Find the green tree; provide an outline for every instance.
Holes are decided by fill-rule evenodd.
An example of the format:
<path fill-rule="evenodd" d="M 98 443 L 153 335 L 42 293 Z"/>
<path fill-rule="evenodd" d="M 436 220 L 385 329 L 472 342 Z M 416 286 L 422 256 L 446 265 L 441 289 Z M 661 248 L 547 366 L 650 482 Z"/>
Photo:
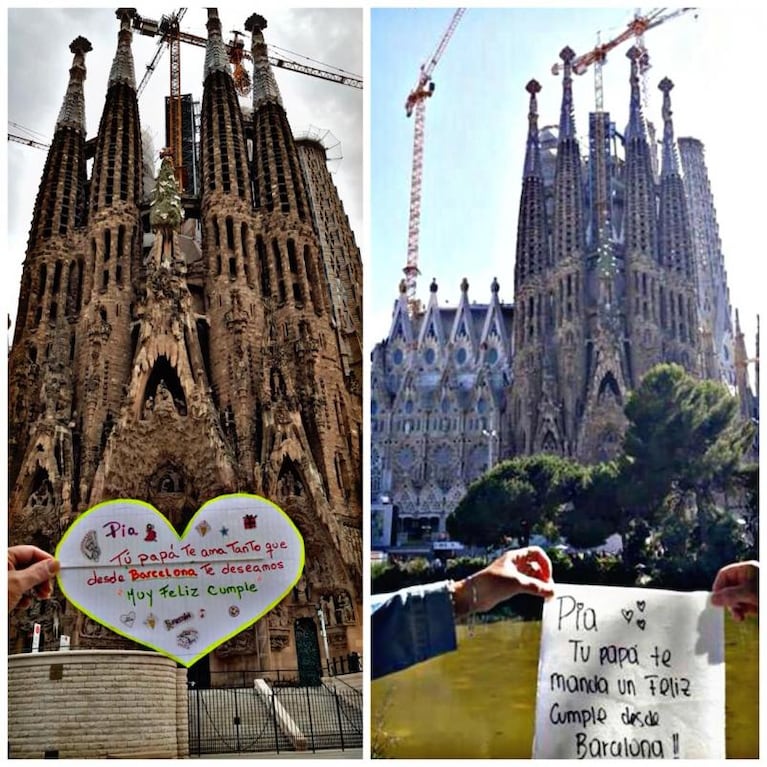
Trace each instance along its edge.
<path fill-rule="evenodd" d="M 619 499 L 620 466 L 617 460 L 584 467 L 583 483 L 579 492 L 574 494 L 573 501 L 564 508 L 559 520 L 559 532 L 575 548 L 589 548 L 600 545 L 611 535 L 623 530 L 623 514 Z"/>
<path fill-rule="evenodd" d="M 736 535 L 730 515 L 725 515 L 720 508 L 721 494 L 734 486 L 736 474 L 754 435 L 754 428 L 740 419 L 737 399 L 720 383 L 694 378 L 677 365 L 664 365 L 653 367 L 630 397 L 625 409 L 629 424 L 623 442 L 617 502 L 622 511 L 622 531 L 627 558 L 641 557 L 649 533 L 656 532 L 652 546 L 659 549 L 665 557 L 684 557 L 696 559 L 705 552 L 715 549 L 721 553 L 725 530 Z"/>
<path fill-rule="evenodd" d="M 625 409 L 629 424 L 623 443 L 623 503 L 629 508 L 652 515 L 659 512 L 670 500 L 678 506 L 690 503 L 690 493 L 697 499 L 707 500 L 715 491 L 726 489 L 753 439 L 754 429 L 739 418 L 737 399 L 731 395 L 723 384 L 694 378 L 677 365 L 664 364 L 655 367 L 644 378 L 640 386 L 630 397 Z"/>
<path fill-rule="evenodd" d="M 758 472 L 756 467 L 743 466 L 743 456 L 752 443 L 755 427 L 740 420 L 737 399 L 721 384 L 694 378 L 677 365 L 660 365 L 652 369 L 629 398 L 625 410 L 628 422 L 621 453 L 614 461 L 586 467 L 568 459 L 546 454 L 517 458 L 503 462 L 473 484 L 448 520 L 448 531 L 455 538 L 471 544 L 495 546 L 509 538 L 524 538 L 527 532 L 557 533 L 581 549 L 601 544 L 611 533 L 619 533 L 623 541 L 624 572 L 630 574 L 637 565 L 669 569 L 704 579 L 715 561 L 720 565 L 743 550 L 743 527 L 749 532 L 754 551 L 758 532 Z M 723 508 L 734 496 L 741 500 L 743 523 Z"/>
<path fill-rule="evenodd" d="M 540 532 L 556 522 L 564 504 L 571 503 L 582 488 L 586 470 L 576 462 L 549 454 L 539 454 L 533 456 L 516 458 L 499 464 L 490 472 L 472 484 L 467 493 L 447 520 L 447 527 L 451 537 L 469 544 L 487 546 L 500 544 L 507 538 L 525 539 L 531 532 Z"/>

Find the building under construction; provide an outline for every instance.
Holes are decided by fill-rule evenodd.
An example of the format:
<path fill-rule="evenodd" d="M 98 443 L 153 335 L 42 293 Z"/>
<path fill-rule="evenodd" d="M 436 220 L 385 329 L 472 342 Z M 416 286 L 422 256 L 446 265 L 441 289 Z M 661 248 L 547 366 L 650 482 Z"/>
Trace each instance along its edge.
<path fill-rule="evenodd" d="M 650 367 L 663 362 L 677 362 L 694 375 L 721 381 L 739 394 L 744 419 L 757 417 L 757 402 L 748 380 L 746 344 L 737 322 L 733 324 L 724 263 L 702 143 L 694 138 L 675 139 L 671 108 L 672 80 L 663 78 L 663 138 L 659 164 L 654 159 L 657 143 L 649 137 L 640 91 L 640 48 L 629 50 L 630 84 L 628 125 L 620 131 L 606 110 L 589 114 L 588 147 L 578 145 L 572 87 L 574 52 L 567 47 L 561 52 L 563 78 L 560 118 L 557 128 L 539 129 L 537 96 L 542 86 L 535 80 L 528 82 L 528 128 L 513 273 L 514 307 L 498 302 L 498 281 L 492 282 L 488 303 L 470 302 L 465 279 L 457 307 L 440 306 L 434 281 L 428 306 L 415 312 L 403 279 L 388 336 L 372 353 L 371 412 L 371 465 L 375 544 L 395 543 L 383 520 L 388 508 L 397 508 L 399 541 L 445 534 L 445 520 L 474 480 L 501 458 L 547 452 L 591 463 L 609 459 L 618 452 L 625 427 L 624 405 Z"/>
<path fill-rule="evenodd" d="M 264 618 L 214 650 L 191 670 L 198 682 L 225 678 L 214 672 L 289 669 L 312 676 L 326 660 L 362 652 L 361 529 L 362 508 L 361 323 L 361 257 L 327 167 L 322 143 L 310 139 L 295 142 L 266 52 L 264 18 L 254 14 L 246 22 L 253 65 L 252 112 L 241 108 L 217 10 L 208 8 L 206 52 L 199 123 L 199 154 L 181 195 L 172 174 L 160 179 L 148 200 L 142 189 L 142 145 L 132 45 L 135 11 L 120 8 L 115 29 L 117 44 L 97 137 L 86 142 L 83 86 L 90 43 L 83 36 L 73 40 L 70 76 L 40 184 L 25 260 L 9 368 L 9 506 L 11 543 L 32 543 L 52 552 L 68 525 L 87 509 L 106 499 L 135 498 L 154 505 L 180 533 L 203 503 L 222 494 L 247 491 L 271 499 L 289 515 L 305 541 L 305 570 L 296 588 Z M 59 596 L 11 617 L 10 652 L 24 650 L 34 623 L 42 624 L 43 647 L 54 647 L 58 635 L 70 635 L 72 648 L 122 648 L 132 644 L 74 609 Z M 193 134 L 191 105 L 180 100 L 185 135 Z M 182 236 L 183 219 L 195 219 L 200 238 Z"/>

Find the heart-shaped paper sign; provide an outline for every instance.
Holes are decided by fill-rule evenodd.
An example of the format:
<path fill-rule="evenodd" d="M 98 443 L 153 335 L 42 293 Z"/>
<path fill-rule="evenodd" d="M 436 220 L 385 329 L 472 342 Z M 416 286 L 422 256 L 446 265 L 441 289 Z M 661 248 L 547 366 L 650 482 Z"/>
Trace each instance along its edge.
<path fill-rule="evenodd" d="M 201 507 L 180 537 L 165 517 L 152 506 L 141 501 L 123 499 L 104 502 L 83 513 L 68 529 L 55 551 L 62 567 L 57 579 L 66 598 L 89 617 L 117 633 L 149 647 L 187 667 L 260 618 L 282 600 L 299 579 L 304 565 L 304 546 L 302 536 L 287 515 L 270 501 L 255 495 L 235 494 L 216 497 Z"/>

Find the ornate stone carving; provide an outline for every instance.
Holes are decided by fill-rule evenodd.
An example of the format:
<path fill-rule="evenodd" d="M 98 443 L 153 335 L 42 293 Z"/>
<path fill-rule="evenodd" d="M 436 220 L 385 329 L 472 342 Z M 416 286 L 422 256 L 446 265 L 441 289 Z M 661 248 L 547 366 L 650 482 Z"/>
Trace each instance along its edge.
<path fill-rule="evenodd" d="M 155 188 L 152 193 L 150 216 L 150 223 L 154 230 L 162 227 L 177 228 L 183 220 L 184 215 L 174 169 L 171 153 L 163 153 L 162 161 Z"/>
<path fill-rule="evenodd" d="M 290 644 L 290 630 L 274 629 L 270 631 L 270 649 L 274 652 L 278 652 L 282 650 Z"/>
<path fill-rule="evenodd" d="M 100 340 L 107 343 L 112 331 L 112 327 L 106 318 L 106 310 L 100 304 L 95 307 L 95 314 L 94 318 L 90 324 L 88 331 L 89 340 Z"/>
<path fill-rule="evenodd" d="M 336 623 L 340 625 L 350 625 L 354 623 L 355 618 L 351 599 L 347 591 L 341 590 L 335 596 L 335 603 Z"/>
<path fill-rule="evenodd" d="M 320 598 L 320 606 L 326 627 L 333 626 L 338 622 L 337 619 L 336 605 L 332 594 L 326 594 Z"/>
<path fill-rule="evenodd" d="M 252 627 L 241 632 L 231 639 L 222 644 L 214 651 L 217 656 L 223 658 L 227 657 L 252 654 L 256 652 L 257 647 L 255 631 Z"/>
<path fill-rule="evenodd" d="M 341 626 L 334 626 L 327 630 L 327 635 L 329 646 L 333 648 L 339 648 L 346 647 L 347 643 L 347 632 L 345 627 Z"/>

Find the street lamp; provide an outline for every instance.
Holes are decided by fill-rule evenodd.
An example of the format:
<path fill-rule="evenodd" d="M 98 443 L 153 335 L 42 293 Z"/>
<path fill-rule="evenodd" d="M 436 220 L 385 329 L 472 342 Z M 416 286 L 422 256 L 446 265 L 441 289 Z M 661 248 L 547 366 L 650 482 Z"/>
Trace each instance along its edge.
<path fill-rule="evenodd" d="M 493 440 L 497 438 L 497 433 L 495 429 L 488 431 L 487 429 L 483 429 L 482 434 L 488 438 L 488 470 L 492 469 L 493 463 L 493 459 L 492 446 Z"/>
<path fill-rule="evenodd" d="M 323 640 L 327 667 L 329 676 L 333 676 L 331 667 L 326 625 L 321 603 L 320 601 L 317 606 L 316 610 Z"/>

